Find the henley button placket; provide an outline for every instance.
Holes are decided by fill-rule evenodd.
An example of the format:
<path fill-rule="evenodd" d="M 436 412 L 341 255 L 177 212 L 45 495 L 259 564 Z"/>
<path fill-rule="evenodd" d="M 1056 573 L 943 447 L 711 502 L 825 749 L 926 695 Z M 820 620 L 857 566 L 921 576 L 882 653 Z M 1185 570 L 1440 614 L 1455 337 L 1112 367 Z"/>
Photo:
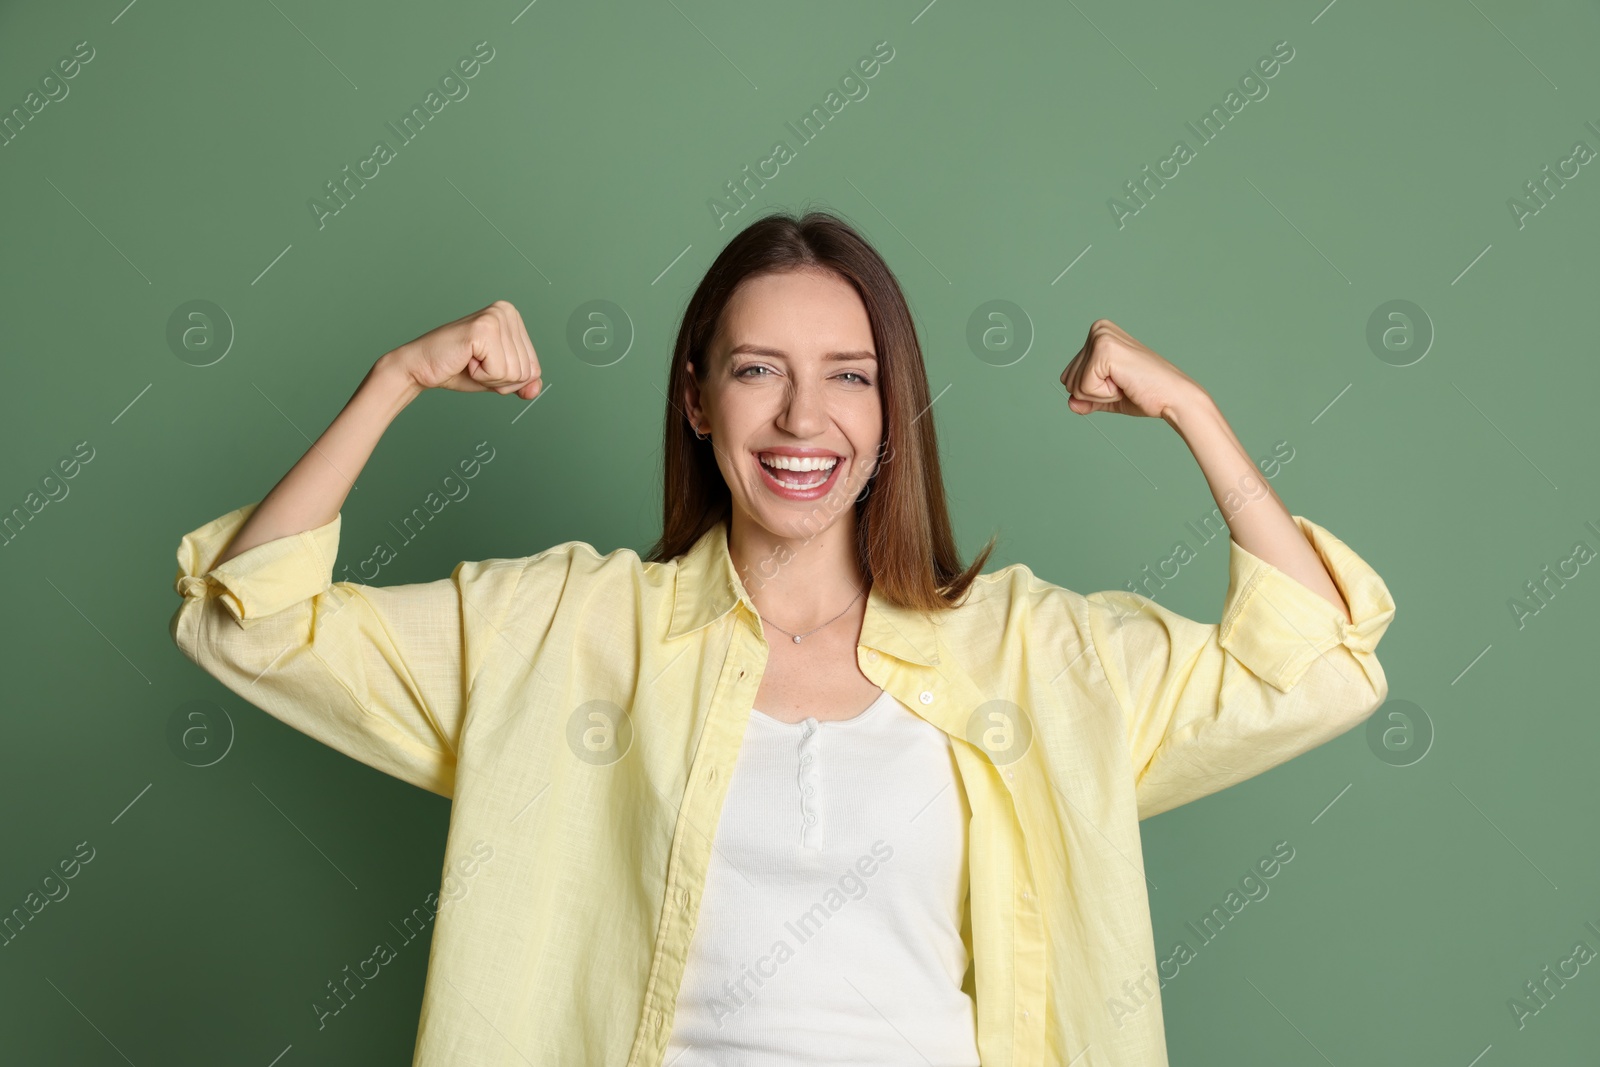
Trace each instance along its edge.
<path fill-rule="evenodd" d="M 802 819 L 801 830 L 801 843 L 803 847 L 820 850 L 823 844 L 822 798 L 817 794 L 820 778 L 818 757 L 823 733 L 817 720 L 809 717 L 800 726 L 801 739 L 798 744 L 798 766 L 797 779 Z"/>

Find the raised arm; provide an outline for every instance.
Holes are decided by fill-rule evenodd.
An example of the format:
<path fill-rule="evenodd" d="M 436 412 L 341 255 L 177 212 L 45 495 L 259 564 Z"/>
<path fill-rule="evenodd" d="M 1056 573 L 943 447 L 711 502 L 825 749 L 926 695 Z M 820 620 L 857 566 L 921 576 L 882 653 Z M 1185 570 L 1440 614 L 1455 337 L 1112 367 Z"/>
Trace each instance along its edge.
<path fill-rule="evenodd" d="M 1076 414 L 1104 411 L 1163 418 L 1188 443 L 1230 528 L 1229 583 L 1220 623 L 1207 625 L 1181 616 L 1139 593 L 1117 590 L 1084 597 L 1085 625 L 1115 701 L 1124 714 L 1141 819 L 1149 817 L 1257 775 L 1352 728 L 1383 703 L 1389 686 L 1374 651 L 1396 610 L 1384 581 L 1360 556 L 1322 526 L 1289 512 L 1258 471 L 1208 394 L 1189 377 L 1105 319 L 1096 321 L 1084 347 L 1061 376 Z"/>
<path fill-rule="evenodd" d="M 343 501 L 383 432 L 405 406 L 428 387 L 537 396 L 542 384 L 535 354 L 514 308 L 499 302 L 397 348 L 380 359 L 331 425 L 261 503 L 238 508 L 186 534 L 178 544 L 175 589 L 183 599 L 170 622 L 170 635 L 184 654 L 244 699 L 284 722 L 361 762 L 441 795 L 453 795 L 455 760 L 468 687 L 482 661 L 484 642 L 468 642 L 468 634 L 481 627 L 493 633 L 522 577 L 522 560 L 463 562 L 445 580 L 379 587 L 332 580 Z"/>

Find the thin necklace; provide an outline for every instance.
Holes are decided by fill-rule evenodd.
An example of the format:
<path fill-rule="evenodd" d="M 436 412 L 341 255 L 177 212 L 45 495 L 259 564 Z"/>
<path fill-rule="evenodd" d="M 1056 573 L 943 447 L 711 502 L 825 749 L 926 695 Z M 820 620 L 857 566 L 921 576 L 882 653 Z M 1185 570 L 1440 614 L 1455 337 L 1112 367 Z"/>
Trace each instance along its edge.
<path fill-rule="evenodd" d="M 800 643 L 804 637 L 814 633 L 830 624 L 843 616 L 861 595 L 859 591 L 843 611 L 820 626 L 801 634 L 795 634 L 780 627 L 766 619 L 757 612 L 762 621 L 786 634 L 790 635 L 795 643 Z"/>

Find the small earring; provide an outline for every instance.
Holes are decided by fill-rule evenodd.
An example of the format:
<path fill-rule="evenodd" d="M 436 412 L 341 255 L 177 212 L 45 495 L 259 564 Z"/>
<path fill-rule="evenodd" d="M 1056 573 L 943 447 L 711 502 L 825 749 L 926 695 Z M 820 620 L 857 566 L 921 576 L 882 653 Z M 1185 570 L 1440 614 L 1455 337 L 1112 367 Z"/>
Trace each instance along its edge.
<path fill-rule="evenodd" d="M 710 435 L 709 432 L 702 434 L 698 429 L 694 429 L 694 433 L 697 439 L 704 441 L 709 439 Z"/>

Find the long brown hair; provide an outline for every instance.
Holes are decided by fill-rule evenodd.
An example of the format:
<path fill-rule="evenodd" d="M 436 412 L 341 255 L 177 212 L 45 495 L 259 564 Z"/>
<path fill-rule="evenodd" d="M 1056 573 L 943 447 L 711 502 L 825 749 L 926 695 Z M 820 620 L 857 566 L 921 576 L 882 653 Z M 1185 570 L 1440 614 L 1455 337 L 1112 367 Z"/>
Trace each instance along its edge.
<path fill-rule="evenodd" d="M 857 552 L 860 565 L 876 594 L 896 606 L 932 612 L 957 606 L 996 545 L 993 536 L 969 567 L 960 562 L 947 511 L 926 371 L 911 312 L 896 278 L 876 250 L 849 224 L 829 212 L 811 211 L 800 217 L 781 211 L 759 218 L 730 240 L 705 274 L 683 313 L 670 370 L 664 432 L 665 467 L 662 535 L 645 559 L 664 563 L 686 552 L 713 525 L 731 517 L 732 497 L 715 459 L 712 441 L 697 439 L 681 406 L 689 380 L 688 363 L 694 362 L 696 382 L 703 383 L 710 364 L 709 348 L 724 310 L 738 285 L 751 276 L 805 270 L 829 272 L 852 286 L 865 306 L 875 342 L 885 430 L 877 468 L 854 505 L 857 522 Z"/>

